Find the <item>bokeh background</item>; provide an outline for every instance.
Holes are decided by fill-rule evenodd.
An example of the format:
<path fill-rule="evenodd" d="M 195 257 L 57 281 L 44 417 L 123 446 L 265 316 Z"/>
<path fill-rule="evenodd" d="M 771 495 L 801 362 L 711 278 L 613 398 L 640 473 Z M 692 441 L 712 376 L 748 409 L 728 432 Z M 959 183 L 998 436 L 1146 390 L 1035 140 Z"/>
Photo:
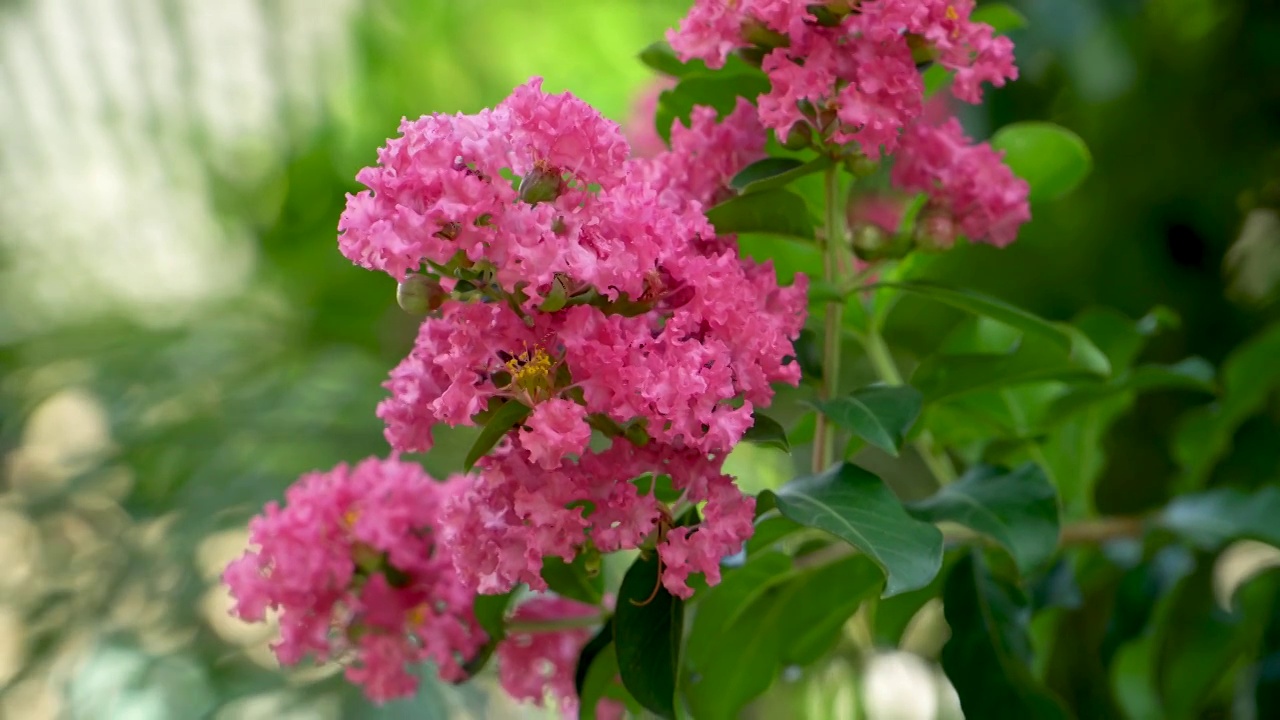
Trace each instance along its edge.
<path fill-rule="evenodd" d="M 553 92 L 567 88 L 624 123 L 652 77 L 634 56 L 688 9 L 681 0 L 0 0 L 0 718 L 361 718 L 516 717 L 487 680 L 459 689 L 426 682 L 419 698 L 374 709 L 325 667 L 280 672 L 265 645 L 271 630 L 233 622 L 215 576 L 244 545 L 246 519 L 302 472 L 387 452 L 374 413 L 386 372 L 408 352 L 415 324 L 396 308 L 391 279 L 353 267 L 336 252 L 335 225 L 355 176 L 404 117 L 489 107 L 534 74 Z M 1280 7 L 1273 0 L 1020 0 L 1030 26 L 1013 34 L 1024 77 L 963 118 L 978 137 L 1014 119 L 1049 119 L 1079 132 L 1094 152 L 1095 172 L 1070 198 L 1041 208 L 1012 248 L 965 247 L 928 266 L 931 274 L 1018 302 L 1053 319 L 1067 319 L 1083 307 L 1107 304 L 1134 318 L 1164 304 L 1183 319 L 1146 352 L 1157 362 L 1198 355 L 1215 362 L 1280 315 L 1275 299 L 1280 270 Z M 1163 501 L 1177 472 L 1168 448 L 1176 414 L 1200 399 L 1153 393 L 1126 410 L 1109 429 L 1096 504 L 1106 512 L 1134 512 Z M 812 717 L 855 717 L 851 692 L 874 704 L 875 685 L 850 686 L 845 659 L 780 688 L 760 718 L 788 707 Z M 1248 486 L 1280 477 L 1280 415 L 1274 403 L 1242 426 L 1213 480 Z M 888 331 L 906 352 L 930 350 L 957 317 L 904 299 Z M 467 439 L 444 434 L 425 465 L 439 476 L 458 469 Z M 929 672 L 900 657 L 876 672 L 905 677 Z M 741 470 L 767 466 L 738 458 Z"/>

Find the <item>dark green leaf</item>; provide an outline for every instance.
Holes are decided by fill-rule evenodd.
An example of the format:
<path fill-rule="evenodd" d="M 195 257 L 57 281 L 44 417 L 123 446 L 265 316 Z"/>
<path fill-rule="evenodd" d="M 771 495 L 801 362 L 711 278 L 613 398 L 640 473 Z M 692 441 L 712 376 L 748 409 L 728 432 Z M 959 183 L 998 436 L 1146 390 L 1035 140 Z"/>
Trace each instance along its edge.
<path fill-rule="evenodd" d="M 1280 487 L 1267 486 L 1251 494 L 1229 488 L 1216 489 L 1201 493 L 1175 497 L 1155 520 L 1156 524 L 1177 534 L 1195 545 L 1211 551 L 1232 540 L 1248 538 L 1258 540 L 1280 548 Z"/>
<path fill-rule="evenodd" d="M 483 427 L 467 455 L 464 464 L 465 469 L 469 471 L 474 467 L 475 463 L 497 444 L 510 430 L 525 419 L 531 412 L 530 408 L 514 400 L 508 400 L 497 410 Z"/>
<path fill-rule="evenodd" d="M 841 462 L 822 474 L 794 479 L 772 494 L 780 512 L 798 523 L 827 531 L 854 545 L 877 563 L 886 575 L 885 597 L 922 587 L 930 582 L 939 570 L 942 557 L 942 535 L 933 525 L 914 519 L 878 477 L 852 464 Z"/>
<path fill-rule="evenodd" d="M 1271 391 L 1280 385 L 1280 324 L 1276 324 L 1237 348 L 1230 354 L 1221 367 L 1222 396 L 1220 402 L 1188 413 L 1180 425 L 1174 439 L 1174 453 L 1183 470 L 1180 489 L 1193 489 L 1202 486 L 1216 462 L 1229 451 L 1235 430 L 1246 420 L 1264 407 Z"/>
<path fill-rule="evenodd" d="M 883 287 L 913 294 L 940 302 L 972 314 L 993 319 L 1029 334 L 1041 336 L 1067 353 L 1075 351 L 1079 343 L 1084 342 L 1088 347 L 1079 349 L 1082 354 L 1095 354 L 1102 358 L 1102 363 L 1110 370 L 1103 354 L 1086 338 L 1073 337 L 1074 328 L 1051 322 L 1001 300 L 968 290 L 949 287 L 925 281 L 878 282 L 874 287 Z"/>
<path fill-rule="evenodd" d="M 579 655 L 575 668 L 575 688 L 580 698 L 585 698 L 583 690 L 590 667 L 600 654 L 613 643 L 613 620 L 611 616 L 602 626 L 600 630 L 584 645 Z"/>
<path fill-rule="evenodd" d="M 922 404 L 922 395 L 910 386 L 875 385 L 858 389 L 851 394 L 824 401 L 816 401 L 812 403 L 837 426 L 849 431 L 896 457 L 910 428 L 919 415 Z"/>
<path fill-rule="evenodd" d="M 1006 34 L 1011 31 L 1027 27 L 1027 19 L 1017 10 L 1003 3 L 986 3 L 975 9 L 969 17 L 972 22 L 984 23 L 991 26 L 996 34 Z"/>
<path fill-rule="evenodd" d="M 958 693 L 965 718 L 1035 718 L 1039 720 L 1065 719 L 1069 716 L 1058 699 L 1032 676 L 1030 668 L 1032 658 L 1028 627 L 1029 614 L 1026 600 L 1017 589 L 990 575 L 978 552 L 960 559 L 949 575 L 943 597 L 945 616 L 952 633 L 941 653 L 942 666 Z"/>
<path fill-rule="evenodd" d="M 783 666 L 808 664 L 829 650 L 840 637 L 839 630 L 866 597 L 874 593 L 881 583 L 880 571 L 864 557 L 851 555 L 838 561 L 799 572 L 784 573 L 790 563 L 782 556 L 769 553 L 733 572 L 742 578 L 721 594 L 721 589 L 735 577 L 727 577 L 724 584 L 712 589 L 698 604 L 687 655 L 688 677 L 686 699 L 698 720 L 727 720 L 739 717 L 744 706 L 767 689 Z"/>
<path fill-rule="evenodd" d="M 551 590 L 559 595 L 593 605 L 599 605 L 603 596 L 603 575 L 597 570 L 594 574 L 587 571 L 588 552 L 579 552 L 572 563 L 566 563 L 557 556 L 544 557 L 541 575 Z"/>
<path fill-rule="evenodd" d="M 1057 493 L 1038 464 L 1028 463 L 1010 472 L 988 466 L 976 466 L 956 482 L 943 487 L 933 496 L 907 506 L 916 516 L 932 522 L 951 521 L 989 536 L 1008 551 L 1021 572 L 1025 574 L 1040 565 L 1053 555 L 1058 543 L 1059 525 Z"/>
<path fill-rule="evenodd" d="M 706 217 L 720 234 L 749 233 L 761 233 L 810 240 L 814 238 L 814 224 L 804 199 L 790 190 L 774 189 L 732 198 L 706 211 Z"/>
<path fill-rule="evenodd" d="M 993 148 L 1005 151 L 1004 162 L 1020 177 L 1030 184 L 1030 197 L 1032 201 L 1056 199 L 1065 195 L 1082 182 L 1092 169 L 1092 158 L 1087 146 L 1075 133 L 1052 123 L 1031 121 L 1010 124 L 997 131 L 990 141 Z"/>
<path fill-rule="evenodd" d="M 766 415 L 758 412 L 753 414 L 753 425 L 748 429 L 743 437 L 744 441 L 767 447 L 771 447 L 790 453 L 790 448 L 785 429 L 777 421 Z"/>
<path fill-rule="evenodd" d="M 927 403 L 935 403 L 973 393 L 1049 381 L 1074 382 L 1096 381 L 1100 378 L 1097 373 L 1072 361 L 1070 357 L 1063 355 L 1059 347 L 1037 335 L 1024 337 L 1013 351 L 1005 354 L 993 354 L 933 355 L 921 362 L 911 377 L 911 384 L 922 393 Z"/>
<path fill-rule="evenodd" d="M 476 618 L 482 629 L 492 638 L 500 638 L 505 637 L 505 617 L 507 609 L 513 597 L 513 592 L 509 592 L 499 595 L 476 595 L 473 607 Z"/>
<path fill-rule="evenodd" d="M 1077 413 L 1086 410 L 1099 402 L 1105 401 L 1127 393 L 1139 393 L 1163 390 L 1184 390 L 1208 393 L 1214 393 L 1213 379 L 1214 371 L 1212 365 L 1202 358 L 1192 357 L 1171 365 L 1143 365 L 1126 372 L 1106 383 L 1081 386 L 1055 400 L 1047 414 L 1047 419 L 1052 426 L 1065 421 Z"/>
<path fill-rule="evenodd" d="M 466 662 L 463 669 L 468 677 L 473 677 L 486 665 L 496 647 L 506 636 L 505 630 L 506 612 L 514 596 L 514 591 L 498 595 L 477 595 L 473 603 L 473 610 L 477 621 L 488 636 L 488 639 L 475 656 Z"/>
<path fill-rule="evenodd" d="M 796 356 L 796 361 L 800 364 L 803 381 L 815 383 L 822 381 L 822 344 L 815 331 L 805 328 L 793 344 Z"/>
<path fill-rule="evenodd" d="M 638 558 L 625 575 L 618 594 L 614 619 L 614 632 L 619 670 L 624 686 L 642 706 L 663 717 L 673 719 L 679 654 L 682 635 L 684 602 L 670 594 L 659 582 L 659 564 L 656 552 Z"/>
<path fill-rule="evenodd" d="M 736 174 L 730 181 L 729 186 L 743 196 L 767 190 L 783 188 L 799 178 L 825 170 L 832 165 L 833 161 L 824 155 L 805 162 L 791 157 L 768 157 L 751 164 Z"/>
<path fill-rule="evenodd" d="M 678 119 L 688 126 L 692 109 L 696 106 L 713 107 L 721 118 L 734 110 L 740 97 L 754 103 L 759 95 L 769 91 L 769 81 L 764 74 L 753 69 L 745 69 L 735 72 L 724 71 L 705 74 L 688 74 L 675 87 L 660 94 L 655 120 L 655 128 L 664 141 L 669 142 L 672 123 Z"/>
<path fill-rule="evenodd" d="M 953 552 L 945 555 L 943 561 L 943 567 L 938 574 L 927 586 L 886 599 L 879 600 L 875 609 L 873 630 L 875 641 L 882 646 L 895 647 L 899 646 L 906 630 L 913 619 L 928 602 L 940 596 L 946 578 L 951 568 L 956 562 L 957 554 Z"/>

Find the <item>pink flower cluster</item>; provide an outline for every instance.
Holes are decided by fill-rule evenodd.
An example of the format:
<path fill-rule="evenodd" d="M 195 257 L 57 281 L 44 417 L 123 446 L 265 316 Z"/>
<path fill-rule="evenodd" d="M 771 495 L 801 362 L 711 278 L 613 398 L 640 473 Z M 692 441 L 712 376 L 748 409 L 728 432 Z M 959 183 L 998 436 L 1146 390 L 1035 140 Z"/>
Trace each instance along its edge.
<path fill-rule="evenodd" d="M 364 688 L 369 697 L 379 702 L 413 693 L 418 683 L 407 667 L 432 660 L 445 680 L 462 680 L 465 674 L 458 660 L 472 657 L 486 639 L 471 611 L 475 593 L 463 583 L 450 558 L 437 547 L 444 503 L 468 481 L 460 476 L 439 484 L 416 464 L 370 458 L 353 467 L 341 465 L 329 472 L 307 474 L 287 491 L 285 508 L 273 502 L 249 524 L 252 549 L 227 567 L 223 577 L 236 599 L 232 613 L 247 621 L 263 621 L 267 610 L 279 611 L 280 639 L 273 647 L 282 664 L 295 664 L 306 656 L 347 662 L 346 677 Z"/>
<path fill-rule="evenodd" d="M 418 682 L 409 667 L 432 660 L 443 680 L 454 682 L 466 679 L 462 664 L 475 656 L 487 638 L 473 616 L 474 592 L 442 547 L 458 540 L 441 509 L 448 499 L 471 484 L 472 478 L 459 475 L 443 483 L 434 481 L 413 463 L 370 458 L 353 467 L 341 465 L 328 472 L 306 474 L 286 492 L 286 506 L 271 503 L 250 524 L 251 549 L 227 567 L 223 577 L 235 600 L 231 613 L 247 621 L 264 621 L 269 610 L 279 612 L 280 638 L 272 647 L 283 664 L 295 664 L 309 655 L 318 661 L 334 660 L 347 664 L 346 676 L 377 703 L 413 694 Z M 496 647 L 502 684 L 515 699 L 540 702 L 550 693 L 569 717 L 578 705 L 573 680 L 576 660 L 592 631 L 585 627 L 550 631 L 509 633 Z M 550 621 L 597 615 L 599 608 L 550 596 L 527 599 L 513 612 L 512 621 Z M 619 717 L 617 703 L 602 701 L 600 711 Z"/>
<path fill-rule="evenodd" d="M 702 209 L 725 195 L 729 178 L 762 155 L 766 134 L 746 100 L 720 123 L 711 109 L 696 108 L 690 126 L 673 129 L 673 151 L 631 160 L 618 128 L 573 96 L 545 94 L 535 79 L 492 110 L 473 116 L 432 116 L 402 124 L 402 135 L 380 152 L 380 165 L 358 175 L 372 189 L 350 197 L 341 225 L 340 248 L 351 260 L 402 277 L 423 264 L 453 296 L 423 322 L 414 348 L 385 384 L 392 395 L 378 407 L 390 443 L 397 451 L 427 451 L 436 425 L 476 425 L 507 403 L 521 403 L 528 413 L 477 467 L 481 476 L 450 501 L 444 533 L 461 574 L 482 593 L 501 593 L 521 582 L 542 590 L 541 559 L 550 554 L 570 561 L 587 542 L 603 552 L 634 547 L 661 534 L 667 588 L 687 597 L 687 574 L 702 571 L 714 583 L 720 557 L 735 552 L 750 533 L 753 506 L 719 470 L 722 459 L 752 424 L 752 411 L 772 401 L 772 382 L 798 383 L 800 368 L 790 358 L 806 312 L 805 280 L 780 288 L 771 267 L 741 258 L 730 238 L 717 237 Z M 675 512 L 631 481 L 666 474 L 683 495 L 677 507 L 709 503 L 702 525 L 668 533 Z M 593 426 L 612 439 L 606 449 L 588 450 Z"/>
<path fill-rule="evenodd" d="M 984 23 L 971 21 L 974 0 L 698 0 L 677 30 L 668 33 L 669 42 L 683 60 L 701 59 L 718 68 L 735 49 L 752 48 L 766 53 L 760 63 L 772 86 L 758 101 L 760 121 L 784 139 L 796 127 L 812 129 L 822 141 L 843 145 L 854 143 L 871 161 L 900 152 L 913 167 L 893 174 L 904 190 L 927 192 L 930 197 L 929 217 L 974 239 L 1005 245 L 1029 217 L 1026 184 L 1005 169 L 987 144 L 972 145 L 947 122 L 940 127 L 925 117 L 924 84 L 917 63 L 931 60 L 952 72 L 951 91 L 957 99 L 972 103 L 981 102 L 983 82 L 998 86 L 1017 77 L 1012 43 Z"/>

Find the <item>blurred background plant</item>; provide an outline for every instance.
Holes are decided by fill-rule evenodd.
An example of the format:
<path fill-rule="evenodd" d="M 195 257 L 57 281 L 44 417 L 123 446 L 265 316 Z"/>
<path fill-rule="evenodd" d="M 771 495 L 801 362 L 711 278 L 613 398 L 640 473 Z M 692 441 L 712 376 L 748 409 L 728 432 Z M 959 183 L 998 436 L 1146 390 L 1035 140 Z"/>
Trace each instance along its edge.
<path fill-rule="evenodd" d="M 266 647 L 271 629 L 233 622 L 216 574 L 244 545 L 246 519 L 303 472 L 387 451 L 374 412 L 385 374 L 410 347 L 415 323 L 397 309 L 390 279 L 352 267 L 335 251 L 335 224 L 355 175 L 406 115 L 479 110 L 536 73 L 551 91 L 569 89 L 622 122 L 653 78 L 634 56 L 684 13 L 684 1 L 318 0 L 8 0 L 0 3 L 0 430 L 0 715 L 17 718 L 510 717 L 523 712 L 488 691 L 492 681 L 451 689 L 427 681 L 418 699 L 374 709 L 325 667 L 280 672 Z M 976 136 L 1019 119 L 1049 119 L 1078 131 L 1095 154 L 1096 172 L 1070 199 L 1044 206 L 1011 248 L 965 247 L 933 261 L 927 271 L 1061 320 L 1099 304 L 1136 318 L 1163 304 L 1181 318 L 1181 325 L 1154 338 L 1141 357 L 1158 362 L 1199 355 L 1218 365 L 1249 337 L 1258 350 L 1238 389 L 1246 397 L 1215 456 L 1192 467 L 1178 440 L 1183 412 L 1209 413 L 1202 396 L 1171 391 L 1125 398 L 1091 426 L 1093 504 L 1108 514 L 1134 513 L 1161 504 L 1176 488 L 1219 484 L 1251 489 L 1280 480 L 1280 355 L 1274 323 L 1280 311 L 1280 6 L 1273 2 L 1189 0 L 1021 0 L 1029 27 L 1013 33 L 1024 76 L 964 118 Z M 946 626 L 932 605 L 913 620 L 912 655 L 890 654 L 865 668 L 845 657 L 789 680 L 756 705 L 757 718 L 788 711 L 824 717 L 929 717 L 959 713 L 934 664 Z M 1176 557 L 1137 580 L 1116 571 L 1062 614 L 1083 634 L 1079 653 L 1059 653 L 1047 676 L 1080 715 L 1100 718 L 1138 707 L 1091 692 L 1090 648 L 1140 640 L 1161 594 L 1189 571 Z M 961 321 L 958 315 L 903 299 L 887 330 L 895 345 L 924 354 Z M 733 462 L 749 488 L 777 484 L 786 471 L 755 456 Z M 424 464 L 438 476 L 458 468 L 468 442 L 442 437 Z M 1234 547 L 1216 560 L 1220 585 L 1270 557 Z M 935 683 L 911 708 L 884 709 L 894 683 Z"/>

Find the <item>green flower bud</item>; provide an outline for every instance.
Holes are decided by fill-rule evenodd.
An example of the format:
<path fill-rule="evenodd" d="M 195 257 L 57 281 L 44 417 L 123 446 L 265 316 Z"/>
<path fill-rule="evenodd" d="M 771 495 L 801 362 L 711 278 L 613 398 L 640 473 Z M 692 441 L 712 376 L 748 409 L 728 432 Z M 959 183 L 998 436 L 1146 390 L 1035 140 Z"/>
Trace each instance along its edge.
<path fill-rule="evenodd" d="M 869 262 L 902 258 L 911 251 L 913 243 L 911 237 L 888 232 L 873 223 L 861 223 L 851 228 L 851 235 L 853 249 L 858 258 Z"/>
<path fill-rule="evenodd" d="M 950 214 L 944 211 L 925 209 L 917 219 L 914 230 L 914 237 L 916 245 L 923 251 L 930 252 L 940 252 L 948 250 L 954 247 L 958 234 L 953 219 Z"/>
<path fill-rule="evenodd" d="M 790 42 L 787 36 L 773 30 L 764 24 L 753 19 L 749 19 L 743 23 L 741 30 L 741 38 L 751 44 L 769 50 L 776 48 L 789 46 Z"/>
<path fill-rule="evenodd" d="M 807 123 L 801 122 L 797 122 L 790 128 L 782 142 L 783 147 L 789 150 L 795 151 L 804 149 L 810 146 L 812 138 L 812 132 L 811 128 Z"/>
<path fill-rule="evenodd" d="M 543 160 L 538 160 L 532 169 L 522 177 L 518 189 L 520 199 L 530 204 L 555 200 L 565 190 L 565 183 L 561 171 Z"/>
<path fill-rule="evenodd" d="M 410 274 L 397 285 L 396 297 L 398 305 L 408 314 L 416 316 L 424 316 L 438 309 L 443 303 L 447 296 L 434 277 L 414 274 Z"/>

